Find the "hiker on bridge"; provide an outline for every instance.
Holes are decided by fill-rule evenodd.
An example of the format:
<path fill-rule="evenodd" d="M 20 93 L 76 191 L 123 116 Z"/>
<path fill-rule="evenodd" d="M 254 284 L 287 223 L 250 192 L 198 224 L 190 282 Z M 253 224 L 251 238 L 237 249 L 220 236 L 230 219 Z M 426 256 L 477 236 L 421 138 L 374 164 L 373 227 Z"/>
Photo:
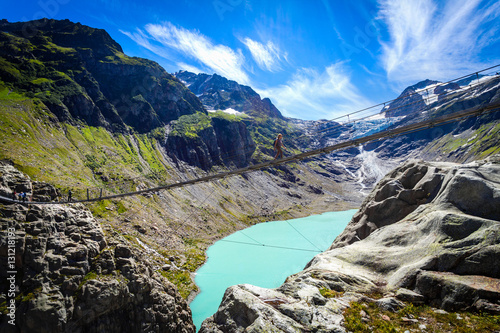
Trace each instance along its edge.
<path fill-rule="evenodd" d="M 276 151 L 276 154 L 274 158 L 275 159 L 279 158 L 277 157 L 283 158 L 283 153 L 281 148 L 288 149 L 284 146 L 283 141 L 282 135 L 280 132 L 274 142 L 274 151 Z"/>

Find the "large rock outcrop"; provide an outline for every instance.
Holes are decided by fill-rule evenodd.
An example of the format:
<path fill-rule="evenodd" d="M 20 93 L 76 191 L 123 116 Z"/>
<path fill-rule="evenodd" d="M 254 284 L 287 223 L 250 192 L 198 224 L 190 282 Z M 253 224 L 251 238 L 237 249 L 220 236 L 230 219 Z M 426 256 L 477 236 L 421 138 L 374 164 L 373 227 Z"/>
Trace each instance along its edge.
<path fill-rule="evenodd" d="M 251 161 L 252 155 L 256 149 L 256 145 L 245 122 L 238 119 L 226 119 L 222 116 L 206 117 L 200 113 L 192 116 L 182 117 L 167 127 L 167 134 L 162 144 L 165 148 L 167 154 L 175 160 L 180 160 L 203 169 L 207 170 L 215 165 L 223 163 L 227 166 L 233 166 L 240 167 L 247 166 Z M 190 124 L 199 124 L 204 122 L 206 126 L 200 126 L 201 129 L 195 130 Z"/>
<path fill-rule="evenodd" d="M 148 263 L 146 255 L 115 238 L 106 237 L 101 227 L 88 210 L 80 204 L 66 205 L 6 204 L 0 204 L 1 219 L 0 247 L 0 301 L 2 305 L 1 332 L 150 332 L 194 332 L 190 309 L 172 284 L 155 271 L 154 267 Z M 57 191 L 47 191 L 48 186 L 32 185 L 30 179 L 9 165 L 2 163 L 0 167 L 0 194 L 10 196 L 14 190 L 32 191 L 34 197 L 47 196 Z M 16 309 L 8 309 L 12 299 Z M 8 322 L 15 318 L 14 325 Z M 15 238 L 15 247 L 11 246 Z"/>
<path fill-rule="evenodd" d="M 302 272 L 289 277 L 281 287 L 271 290 L 248 285 L 239 285 L 228 288 L 217 312 L 203 323 L 201 332 L 345 332 L 343 325 L 343 311 L 351 301 L 366 298 L 366 293 L 382 293 L 385 297 L 376 302 L 383 307 L 397 306 L 399 301 L 422 302 L 447 310 L 476 310 L 500 313 L 500 158 L 496 156 L 489 159 L 464 165 L 444 163 L 409 162 L 397 168 L 380 181 L 343 233 L 339 235 L 329 250 L 315 257 Z M 337 292 L 342 296 L 330 298 L 324 296 L 324 290 Z"/>

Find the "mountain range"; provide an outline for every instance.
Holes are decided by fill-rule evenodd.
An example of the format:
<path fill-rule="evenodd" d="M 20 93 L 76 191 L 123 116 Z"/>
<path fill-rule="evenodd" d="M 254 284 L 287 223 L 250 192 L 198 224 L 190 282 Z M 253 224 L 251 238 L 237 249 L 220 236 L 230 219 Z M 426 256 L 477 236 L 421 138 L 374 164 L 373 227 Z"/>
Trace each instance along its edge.
<path fill-rule="evenodd" d="M 256 92 L 249 87 L 240 85 L 217 75 L 199 74 L 182 71 L 174 74 L 194 93 L 198 96 L 207 110 L 221 110 L 227 113 L 240 113 L 256 118 L 255 110 L 265 110 L 260 112 L 284 120 L 298 131 L 288 138 L 301 151 L 327 146 L 369 135 L 382 131 L 441 116 L 468 108 L 498 103 L 500 99 L 499 91 L 500 79 L 499 75 L 475 75 L 452 82 L 441 82 L 433 80 L 425 80 L 408 87 L 396 98 L 378 109 L 373 109 L 364 115 L 352 115 L 353 119 L 342 122 L 324 120 L 318 121 L 307 121 L 282 117 L 281 112 L 271 113 L 262 107 L 262 101 Z M 395 166 L 395 162 L 400 162 L 411 157 L 464 162 L 485 157 L 498 151 L 498 111 L 459 122 L 459 126 L 452 124 L 424 130 L 404 136 L 367 144 L 365 147 L 332 154 L 317 159 L 332 162 L 335 166 L 344 168 L 347 172 L 337 169 L 330 175 L 334 177 L 340 173 L 347 178 L 354 176 L 363 189 L 370 189 L 388 170 L 385 165 Z M 464 137 L 473 138 L 464 143 Z M 307 136 L 308 140 L 295 140 Z M 363 159 L 368 159 L 369 163 L 363 163 Z M 232 99 L 233 94 L 238 97 Z"/>
<path fill-rule="evenodd" d="M 30 23 L 37 28 L 26 39 L 25 22 L 10 23 L 5 20 L 0 22 L 2 48 L 0 52 L 1 60 L 0 77 L 6 89 L 42 103 L 58 121 L 74 125 L 78 123 L 103 128 L 112 133 L 156 133 L 170 158 L 207 170 L 219 164 L 241 167 L 257 161 L 262 161 L 272 153 L 270 145 L 277 132 L 284 132 L 290 147 L 301 151 L 366 134 L 418 120 L 431 114 L 446 113 L 472 104 L 488 103 L 496 98 L 497 79 L 493 77 L 472 77 L 444 84 L 437 81 L 425 80 L 405 89 L 400 96 L 383 107 L 383 119 L 367 119 L 341 124 L 329 121 L 315 122 L 285 118 L 268 97 L 263 99 L 250 87 L 242 85 L 218 75 L 198 74 L 183 71 L 170 75 L 153 61 L 125 56 L 121 47 L 103 30 L 90 28 L 77 23 L 44 19 Z M 441 138 L 450 131 L 441 128 L 439 135 L 422 132 L 417 135 L 420 140 Z M 407 155 L 409 151 L 392 147 L 391 153 L 395 156 Z M 495 113 L 492 118 L 480 118 L 479 123 L 488 123 L 497 119 Z M 487 83 L 471 89 L 471 84 L 480 80 Z M 465 159 L 481 154 L 480 150 Z M 382 145 L 390 145 L 390 139 Z M 419 144 L 419 151 L 425 145 Z M 234 135 L 234 140 L 227 139 Z"/>
<path fill-rule="evenodd" d="M 54 189 L 35 198 L 66 198 L 70 189 L 76 199 L 128 192 L 195 178 L 274 159 L 273 142 L 278 132 L 283 134 L 289 155 L 332 144 L 474 106 L 496 103 L 500 100 L 500 76 L 494 75 L 476 76 L 449 83 L 426 80 L 405 89 L 400 96 L 366 117 L 356 117 L 344 122 L 329 120 L 309 121 L 284 117 L 269 98 L 262 98 L 253 89 L 215 74 L 198 74 L 182 71 L 170 75 L 155 61 L 127 56 L 106 31 L 65 20 L 42 20 L 12 23 L 0 20 L 0 158 L 13 175 L 10 166 L 27 176 L 18 189 L 34 194 L 48 182 Z M 214 240 L 258 222 L 285 219 L 329 211 L 359 207 L 365 196 L 387 172 L 407 159 L 420 158 L 442 161 L 465 162 L 483 158 L 500 152 L 500 112 L 492 112 L 458 122 L 335 152 L 301 161 L 204 184 L 117 200 L 103 200 L 85 205 L 103 228 L 101 232 L 110 244 L 121 244 L 143 254 L 137 257 L 148 260 L 147 268 L 173 282 L 181 296 L 187 299 L 197 291 L 193 281 L 194 272 L 205 260 L 205 250 Z M 19 183 L 7 178 L 1 190 L 4 196 L 12 195 L 10 185 Z M 31 285 L 21 292 L 24 297 L 37 294 L 39 286 Z M 120 260 L 135 257 L 124 250 L 127 254 L 113 252 L 110 257 Z M 104 275 L 92 270 L 92 258 L 85 256 L 91 274 Z M 28 216 L 29 212 L 17 209 L 8 214 Z M 68 232 L 67 246 L 71 247 L 72 232 Z M 76 287 L 86 284 L 82 275 Z M 103 242 L 99 250 L 111 250 Z"/>

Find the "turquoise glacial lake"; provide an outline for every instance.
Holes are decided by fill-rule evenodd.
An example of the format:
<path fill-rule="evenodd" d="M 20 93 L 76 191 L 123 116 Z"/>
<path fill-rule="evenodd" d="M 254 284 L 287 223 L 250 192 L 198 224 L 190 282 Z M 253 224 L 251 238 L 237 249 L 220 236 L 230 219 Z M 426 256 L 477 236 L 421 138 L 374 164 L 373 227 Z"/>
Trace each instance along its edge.
<path fill-rule="evenodd" d="M 201 291 L 190 304 L 194 323 L 199 330 L 203 321 L 216 312 L 226 289 L 233 285 L 246 283 L 266 288 L 278 288 L 288 276 L 301 271 L 310 260 L 317 254 L 326 250 L 337 236 L 342 232 L 357 210 L 347 210 L 349 211 L 331 212 L 292 220 L 261 223 L 234 233 L 210 246 L 207 251 L 207 261 L 196 273 L 195 282 Z"/>

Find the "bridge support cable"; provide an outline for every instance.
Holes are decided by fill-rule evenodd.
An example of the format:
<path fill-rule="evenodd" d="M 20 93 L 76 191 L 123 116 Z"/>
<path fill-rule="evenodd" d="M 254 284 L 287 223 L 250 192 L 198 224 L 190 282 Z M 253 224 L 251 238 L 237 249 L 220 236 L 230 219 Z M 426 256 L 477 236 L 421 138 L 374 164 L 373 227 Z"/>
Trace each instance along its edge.
<path fill-rule="evenodd" d="M 301 236 L 314 247 L 315 247 L 318 251 L 323 252 L 322 250 L 311 241 L 302 233 L 291 224 L 289 220 L 286 220 L 287 224 L 291 227 Z"/>
<path fill-rule="evenodd" d="M 199 207 L 193 207 L 193 208 L 190 214 L 180 223 L 179 224 L 172 232 L 174 234 L 176 234 L 179 229 L 195 214 L 195 208 L 197 208 L 202 207 L 205 202 L 214 194 L 216 190 L 216 186 L 214 186 L 213 190 L 201 201 Z M 221 178 L 224 179 L 225 177 Z"/>
<path fill-rule="evenodd" d="M 266 246 L 266 245 L 258 241 L 254 238 L 250 236 L 243 232 L 243 230 L 240 230 L 239 232 L 246 237 L 250 239 L 256 243 L 254 245 Z"/>
<path fill-rule="evenodd" d="M 302 233 L 291 224 L 289 220 L 285 220 L 286 223 L 292 228 L 302 237 L 315 248 L 320 252 L 323 252 L 323 250 L 322 250 L 311 241 Z M 256 188 L 252 183 L 250 180 L 248 183 L 250 187 L 252 187 L 258 195 L 262 195 L 261 191 Z M 261 242 L 259 242 L 252 238 L 255 241 L 259 243 Z M 250 238 L 249 236 L 245 235 L 246 236 Z"/>
<path fill-rule="evenodd" d="M 286 247 L 275 245 L 269 244 L 265 244 L 252 237 L 243 231 L 245 230 L 239 230 L 239 233 L 251 240 L 253 243 L 223 239 L 222 241 L 232 243 L 246 245 L 260 246 L 264 247 L 275 248 L 290 250 L 302 251 L 319 253 L 324 252 L 320 249 L 295 228 L 287 219 L 286 222 L 298 233 L 307 241 L 318 250 L 305 249 L 293 247 Z M 194 213 L 194 209 L 202 207 L 209 197 L 211 197 L 215 191 L 215 187 L 210 194 L 203 200 L 198 199 L 199 207 L 193 207 L 192 213 L 182 222 L 179 225 L 172 233 L 176 233 Z M 260 195 L 260 191 L 255 188 L 251 182 L 247 183 Z M 208 209 L 206 212 L 215 220 L 216 219 Z"/>
<path fill-rule="evenodd" d="M 264 244 L 259 244 L 246 242 L 236 241 L 222 239 L 218 241 L 220 242 L 224 242 L 240 244 L 247 245 L 256 246 L 260 246 L 265 247 L 282 249 L 291 250 L 303 251 L 308 252 L 320 253 L 324 251 L 322 251 L 307 249 L 280 246 Z"/>

